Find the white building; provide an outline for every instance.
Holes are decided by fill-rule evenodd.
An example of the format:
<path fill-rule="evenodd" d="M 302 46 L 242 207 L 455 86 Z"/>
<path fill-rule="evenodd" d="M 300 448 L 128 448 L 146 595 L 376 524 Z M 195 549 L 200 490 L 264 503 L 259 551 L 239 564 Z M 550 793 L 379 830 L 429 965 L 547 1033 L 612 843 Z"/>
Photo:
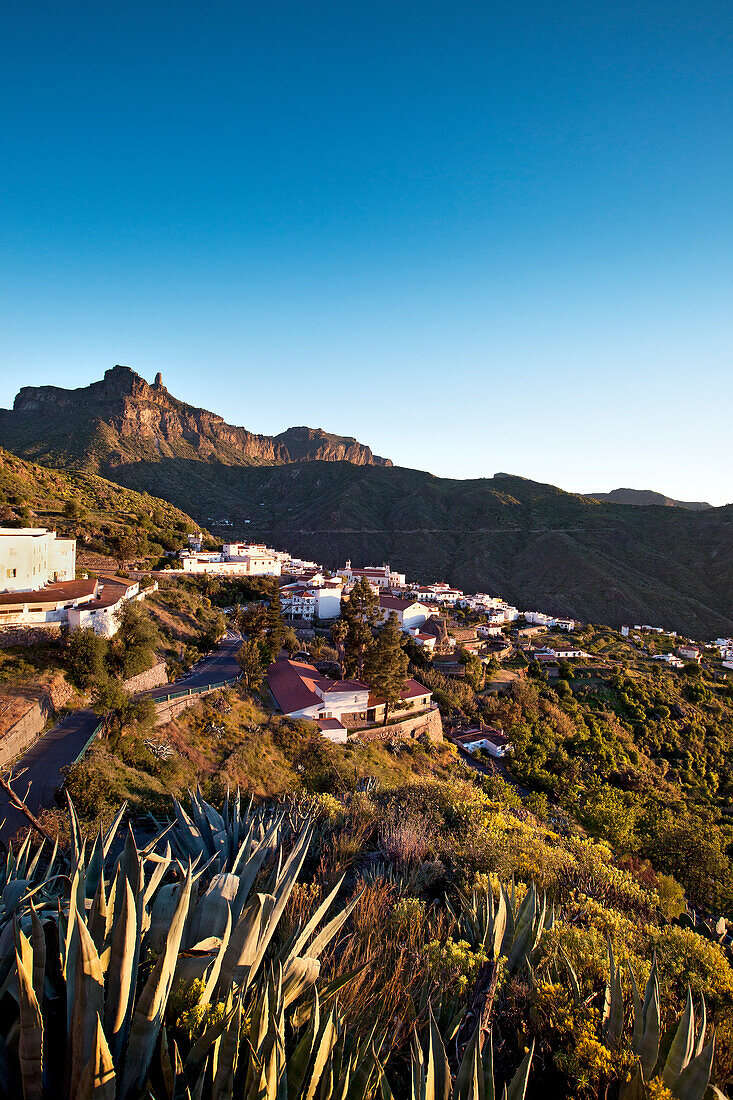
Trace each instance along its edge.
<path fill-rule="evenodd" d="M 452 735 L 452 740 L 464 750 L 471 753 L 481 750 L 487 751 L 492 757 L 499 758 L 506 756 L 512 748 L 508 738 L 501 730 L 491 727 L 484 727 Z"/>
<path fill-rule="evenodd" d="M 76 571 L 76 539 L 59 539 L 55 532 L 42 528 L 0 528 L 0 592 L 12 592 L 38 590 L 49 584 L 74 580 Z"/>
<path fill-rule="evenodd" d="M 537 611 L 524 611 L 523 615 L 527 623 L 528 623 L 550 627 L 554 622 L 553 617 L 544 613 Z"/>
<path fill-rule="evenodd" d="M 667 653 L 663 654 L 657 654 L 652 656 L 652 659 L 662 661 L 668 664 L 672 667 L 681 668 L 684 666 L 684 662 L 677 656 L 671 653 Z"/>
<path fill-rule="evenodd" d="M 28 626 L 53 628 L 67 624 L 72 629 L 92 628 L 99 636 L 112 637 L 119 627 L 119 614 L 123 604 L 130 599 L 140 600 L 158 588 L 157 583 L 144 590 L 140 590 L 139 582 L 102 577 L 52 583 L 39 590 L 0 594 L 0 627 Z"/>
<path fill-rule="evenodd" d="M 344 567 L 337 570 L 337 575 L 342 577 L 348 585 L 356 583 L 361 577 L 365 577 L 375 590 L 393 588 L 404 588 L 406 583 L 405 575 L 391 570 L 389 565 L 385 563 L 381 567 L 371 566 L 363 568 L 353 568 L 350 560 L 347 560 Z"/>
<path fill-rule="evenodd" d="M 691 644 L 686 644 L 678 646 L 678 655 L 688 661 L 696 662 L 700 663 L 702 652 L 701 650 L 697 645 Z"/>
<path fill-rule="evenodd" d="M 379 610 L 385 622 L 393 612 L 396 616 L 400 629 L 408 634 L 412 628 L 420 628 L 431 616 L 431 609 L 419 601 L 380 594 L 379 599 Z"/>
<path fill-rule="evenodd" d="M 281 576 L 282 566 L 275 552 L 261 545 L 240 543 L 224 544 L 221 552 L 181 551 L 180 555 L 183 573 L 215 575 L 234 578 L 241 576 Z"/>
<path fill-rule="evenodd" d="M 500 637 L 502 634 L 502 626 L 498 623 L 490 623 L 479 624 L 476 629 L 478 635 L 485 638 L 492 637 Z"/>
<path fill-rule="evenodd" d="M 356 680 L 337 681 L 321 675 L 315 667 L 307 663 L 279 658 L 267 670 L 267 686 L 282 713 L 292 717 L 340 723 L 342 729 L 377 722 L 384 718 L 384 702 L 370 692 L 368 685 Z M 390 713 L 395 715 L 406 710 L 415 711 L 426 709 L 431 705 L 432 693 L 420 683 L 411 679 L 406 682 L 398 702 Z M 322 729 L 323 734 L 328 736 L 328 729 Z M 334 726 L 330 733 L 338 733 Z"/>
<path fill-rule="evenodd" d="M 314 579 L 306 583 L 299 581 L 281 587 L 279 595 L 284 616 L 289 619 L 320 620 L 332 620 L 340 617 L 343 588 L 343 582 L 340 578 L 336 581 L 328 581 L 320 574 L 316 574 Z"/>

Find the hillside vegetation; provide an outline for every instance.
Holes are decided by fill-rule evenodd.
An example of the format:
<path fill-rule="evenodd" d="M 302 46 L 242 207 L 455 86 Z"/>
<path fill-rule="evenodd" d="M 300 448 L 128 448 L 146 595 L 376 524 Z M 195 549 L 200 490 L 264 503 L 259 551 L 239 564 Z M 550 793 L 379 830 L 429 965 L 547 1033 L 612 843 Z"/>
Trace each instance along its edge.
<path fill-rule="evenodd" d="M 169 502 L 116 484 L 94 474 L 51 470 L 24 460 L 0 448 L 0 526 L 46 526 L 65 536 L 76 537 L 78 554 L 97 552 L 105 555 L 155 559 L 168 550 L 176 550 L 186 544 L 186 534 L 199 529 L 194 520 Z"/>

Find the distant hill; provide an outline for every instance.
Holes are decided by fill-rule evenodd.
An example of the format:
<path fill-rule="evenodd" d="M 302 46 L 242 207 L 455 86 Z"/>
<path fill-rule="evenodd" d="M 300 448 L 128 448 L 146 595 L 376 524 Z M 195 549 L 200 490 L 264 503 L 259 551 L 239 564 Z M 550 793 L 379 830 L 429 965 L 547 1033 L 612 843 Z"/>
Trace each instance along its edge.
<path fill-rule="evenodd" d="M 711 509 L 712 505 L 706 502 L 690 502 L 680 501 L 651 490 L 640 490 L 625 488 L 619 488 L 607 493 L 601 493 L 585 494 L 588 499 L 627 505 L 676 507 L 693 511 L 701 511 Z"/>
<path fill-rule="evenodd" d="M 696 511 L 681 508 L 609 503 L 510 475 L 460 481 L 389 465 L 355 441 L 307 428 L 290 429 L 278 437 L 256 436 L 204 410 L 194 409 L 168 394 L 158 379 L 152 387 L 126 368 L 114 368 L 103 381 L 76 392 L 49 387 L 21 390 L 13 410 L 0 414 L 0 444 L 55 466 L 98 470 L 121 485 L 166 499 L 215 533 L 262 539 L 334 567 L 348 557 L 360 562 L 389 562 L 417 580 L 445 579 L 464 588 L 500 594 L 524 609 L 539 609 L 602 623 L 652 622 L 702 637 L 733 633 L 733 506 Z"/>
<path fill-rule="evenodd" d="M 119 365 L 105 372 L 104 378 L 85 387 L 71 390 L 53 386 L 23 387 L 15 398 L 13 410 L 0 410 L 0 444 L 26 458 L 44 463 L 110 474 L 120 464 L 167 459 L 191 460 L 237 466 L 285 464 L 295 461 L 346 461 L 356 464 L 392 465 L 390 460 L 373 455 L 370 448 L 349 437 L 335 436 L 317 428 L 293 427 L 276 437 L 256 434 L 225 422 L 221 416 L 189 405 L 172 396 L 163 385 L 159 374 L 152 386 L 130 368 Z"/>

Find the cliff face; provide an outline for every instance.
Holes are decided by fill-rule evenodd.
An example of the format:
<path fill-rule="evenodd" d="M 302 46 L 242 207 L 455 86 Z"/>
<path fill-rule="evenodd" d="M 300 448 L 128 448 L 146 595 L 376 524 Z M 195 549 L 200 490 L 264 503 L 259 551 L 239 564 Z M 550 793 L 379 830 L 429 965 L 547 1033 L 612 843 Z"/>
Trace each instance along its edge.
<path fill-rule="evenodd" d="M 173 458 L 231 465 L 275 465 L 306 461 L 346 461 L 361 465 L 391 465 L 390 461 L 373 455 L 370 449 L 351 438 L 344 438 L 306 427 L 292 428 L 274 438 L 228 424 L 219 416 L 204 409 L 192 407 L 170 395 L 158 374 L 152 386 L 128 367 L 114 366 L 101 380 L 74 391 L 51 386 L 21 388 L 11 411 L 0 412 L 0 441 L 7 447 L 27 457 L 107 471 L 134 461 L 153 461 Z"/>

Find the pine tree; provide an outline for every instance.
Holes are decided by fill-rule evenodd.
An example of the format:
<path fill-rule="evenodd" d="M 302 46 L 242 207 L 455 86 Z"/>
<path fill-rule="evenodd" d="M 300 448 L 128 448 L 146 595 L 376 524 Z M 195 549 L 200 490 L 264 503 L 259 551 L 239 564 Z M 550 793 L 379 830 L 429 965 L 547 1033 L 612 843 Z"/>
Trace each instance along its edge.
<path fill-rule="evenodd" d="M 354 587 L 342 611 L 342 618 L 348 627 L 344 645 L 344 663 L 346 674 L 350 676 L 362 676 L 366 659 L 373 644 L 373 629 L 379 618 L 379 601 L 365 577 L 361 577 Z"/>
<path fill-rule="evenodd" d="M 399 699 L 406 682 L 409 660 L 402 643 L 403 639 L 396 615 L 392 613 L 384 626 L 380 629 L 366 658 L 364 666 L 364 676 L 372 691 L 382 699 L 385 705 L 384 724 L 386 725 L 390 709 Z"/>
<path fill-rule="evenodd" d="M 266 634 L 264 642 L 266 654 L 270 661 L 276 660 L 284 643 L 285 633 L 285 626 L 279 594 L 276 590 L 270 600 L 266 615 Z"/>

